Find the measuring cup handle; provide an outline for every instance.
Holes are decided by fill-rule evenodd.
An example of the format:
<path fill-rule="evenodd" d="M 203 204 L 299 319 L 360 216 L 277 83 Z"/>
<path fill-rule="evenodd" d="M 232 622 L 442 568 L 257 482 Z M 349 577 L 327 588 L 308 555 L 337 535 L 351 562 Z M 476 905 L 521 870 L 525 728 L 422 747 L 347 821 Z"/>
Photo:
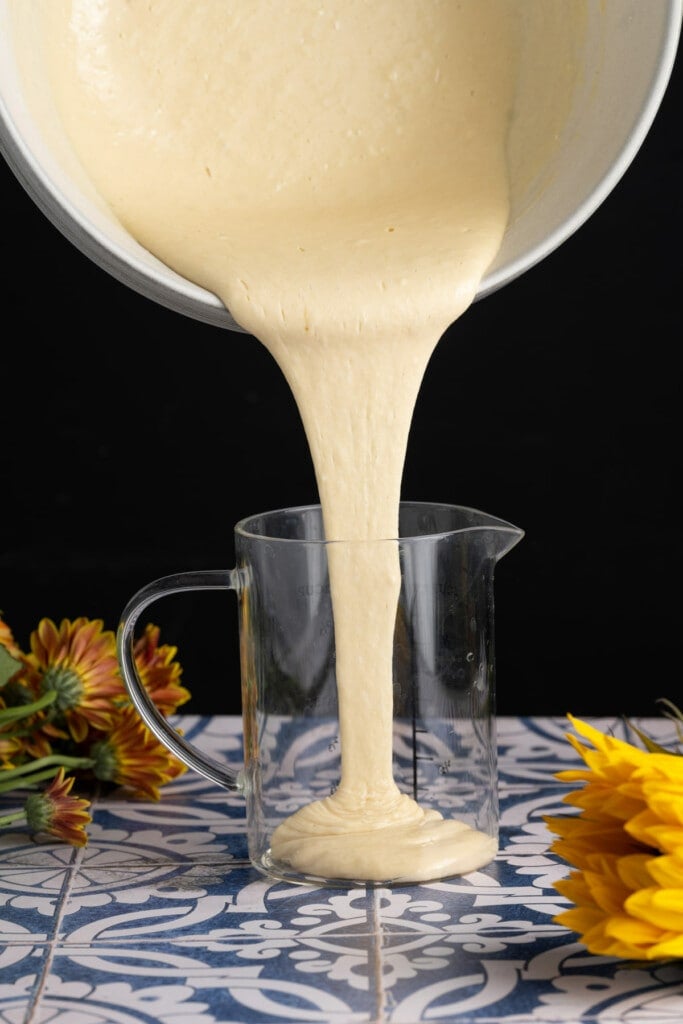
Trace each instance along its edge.
<path fill-rule="evenodd" d="M 151 582 L 137 592 L 130 600 L 123 611 L 117 633 L 117 651 L 122 674 L 131 699 L 144 722 L 157 739 L 188 767 L 228 790 L 236 790 L 241 788 L 238 783 L 238 772 L 211 758 L 181 736 L 156 707 L 138 673 L 134 655 L 134 631 L 137 620 L 144 609 L 161 597 L 182 592 L 198 590 L 240 590 L 240 573 L 237 569 L 184 572 L 163 577 Z"/>

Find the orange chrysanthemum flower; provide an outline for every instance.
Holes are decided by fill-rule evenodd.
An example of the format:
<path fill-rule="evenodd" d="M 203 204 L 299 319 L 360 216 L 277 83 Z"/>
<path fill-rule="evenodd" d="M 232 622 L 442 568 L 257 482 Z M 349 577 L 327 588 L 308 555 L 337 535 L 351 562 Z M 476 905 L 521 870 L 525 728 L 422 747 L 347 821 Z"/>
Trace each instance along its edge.
<path fill-rule="evenodd" d="M 567 878 L 555 883 L 555 888 L 575 905 L 554 919 L 579 933 L 590 952 L 643 961 L 683 958 L 683 758 L 660 748 L 643 750 L 598 730 L 585 722 L 568 716 L 577 733 L 592 744 L 591 748 L 572 735 L 567 736 L 588 768 L 558 772 L 556 777 L 565 782 L 583 782 L 583 789 L 569 793 L 563 800 L 579 808 L 579 816 L 546 817 L 547 826 L 559 837 L 550 847 L 574 868 Z"/>
<path fill-rule="evenodd" d="M 133 707 L 127 706 L 119 711 L 113 726 L 107 735 L 95 742 L 90 749 L 90 755 L 94 762 L 93 772 L 99 780 L 111 782 L 131 790 L 134 796 L 156 800 L 160 798 L 159 788 L 188 769 L 161 745 L 146 727 Z"/>
<path fill-rule="evenodd" d="M 43 723 L 40 713 L 22 715 L 23 722 L 16 724 L 13 715 L 3 715 L 3 711 L 14 711 L 15 707 L 26 708 L 31 699 L 30 693 L 23 699 L 27 688 L 18 680 L 5 687 L 4 695 L 0 697 L 0 761 L 0 767 L 10 768 L 29 759 L 42 758 L 50 755 L 52 751 L 50 739 L 43 731 Z M 18 694 L 20 699 L 16 699 Z"/>
<path fill-rule="evenodd" d="M 32 794 L 27 798 L 24 808 L 28 825 L 33 831 L 47 833 L 74 846 L 86 846 L 88 839 L 86 827 L 92 819 L 88 811 L 90 801 L 69 795 L 75 781 L 73 776 L 66 779 L 64 769 L 60 767 L 53 781 L 43 792 Z"/>
<path fill-rule="evenodd" d="M 49 739 L 40 732 L 40 727 L 36 725 L 37 717 L 27 710 L 34 700 L 34 694 L 30 686 L 25 683 L 22 677 L 26 669 L 26 657 L 16 643 L 9 626 L 0 616 L 0 768 L 12 768 L 31 757 L 38 758 L 50 755 Z M 16 714 L 17 707 L 22 713 Z M 19 718 L 25 719 L 20 724 Z"/>
<path fill-rule="evenodd" d="M 24 819 L 32 830 L 49 834 L 80 847 L 87 842 L 85 827 L 90 821 L 89 801 L 69 795 L 78 774 L 126 787 L 133 796 L 158 800 L 160 787 L 185 772 L 187 768 L 156 740 L 131 704 L 119 670 L 114 632 L 103 630 L 103 622 L 82 617 L 71 621 L 64 618 L 58 628 L 51 619 L 42 619 L 30 639 L 30 654 L 20 651 L 7 624 L 0 617 L 0 793 L 33 788 L 50 778 L 48 789 L 29 795 L 22 809 L 0 814 L 0 828 Z M 177 648 L 159 644 L 159 627 L 148 626 L 134 649 L 137 668 L 154 703 L 167 716 L 190 698 L 190 693 L 180 684 L 181 668 L 175 661 Z M 66 779 L 65 769 L 77 775 Z"/>
<path fill-rule="evenodd" d="M 9 769 L 15 767 L 24 748 L 21 738 L 14 735 L 10 734 L 8 730 L 0 729 L 0 769 L 5 768 Z M 0 695 L 0 711 L 7 707 Z"/>
<path fill-rule="evenodd" d="M 11 629 L 3 619 L 0 611 L 0 643 L 13 657 L 17 658 L 21 655 L 21 651 L 14 639 Z"/>
<path fill-rule="evenodd" d="M 178 649 L 170 645 L 159 645 L 160 628 L 148 623 L 143 634 L 134 644 L 134 658 L 141 679 L 154 703 L 161 713 L 167 716 L 174 713 L 178 707 L 187 702 L 191 696 L 188 690 L 180 684 L 182 669 L 179 663 L 174 661 Z"/>
<path fill-rule="evenodd" d="M 37 693 L 46 693 L 51 690 L 57 690 L 57 697 L 46 726 L 47 733 L 59 736 L 62 727 L 66 728 L 75 742 L 83 742 L 90 728 L 103 731 L 108 728 L 118 699 L 127 695 L 119 673 L 114 633 L 103 629 L 103 621 L 80 617 L 73 621 L 63 619 L 58 629 L 52 620 L 44 618 L 30 637 L 31 653 L 25 657 L 29 668 L 29 679 Z"/>

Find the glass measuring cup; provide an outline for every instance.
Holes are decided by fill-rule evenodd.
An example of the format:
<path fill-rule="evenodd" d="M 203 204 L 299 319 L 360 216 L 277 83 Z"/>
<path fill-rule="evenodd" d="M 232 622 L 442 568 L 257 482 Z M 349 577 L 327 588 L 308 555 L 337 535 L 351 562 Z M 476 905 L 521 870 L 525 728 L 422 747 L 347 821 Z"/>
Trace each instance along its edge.
<path fill-rule="evenodd" d="M 465 873 L 492 860 L 498 841 L 493 578 L 496 562 L 522 538 L 522 531 L 508 523 L 473 509 L 444 504 L 401 502 L 398 540 L 326 542 L 319 505 L 285 509 L 245 518 L 234 529 L 236 564 L 234 569 L 185 572 L 155 580 L 134 595 L 124 610 L 118 632 L 119 659 L 131 698 L 150 730 L 186 765 L 226 789 L 241 791 L 245 797 L 249 856 L 256 869 L 286 880 L 347 886 L 351 882 L 375 885 L 414 881 Z M 207 756 L 175 731 L 153 704 L 136 670 L 133 649 L 136 620 L 144 609 L 163 595 L 200 589 L 229 589 L 237 592 L 240 636 L 244 766 L 238 771 Z M 419 852 L 398 870 L 388 847 L 379 867 L 371 867 L 358 852 L 359 833 L 348 843 L 356 857 L 322 873 L 272 854 L 273 832 L 295 811 L 334 793 L 369 747 L 381 762 L 383 745 L 396 788 L 424 808 L 477 832 L 485 840 L 476 865 L 469 855 L 424 869 Z M 381 696 L 372 690 L 373 679 L 360 679 L 358 709 L 341 713 L 329 568 L 330 551 L 366 560 L 394 551 L 400 567 L 400 592 L 394 622 L 390 659 L 389 730 L 383 735 Z M 360 612 L 369 614 L 376 595 L 358 593 Z M 330 842 L 336 855 L 344 841 L 339 835 Z M 358 641 L 375 645 L 380 640 L 372 635 Z"/>

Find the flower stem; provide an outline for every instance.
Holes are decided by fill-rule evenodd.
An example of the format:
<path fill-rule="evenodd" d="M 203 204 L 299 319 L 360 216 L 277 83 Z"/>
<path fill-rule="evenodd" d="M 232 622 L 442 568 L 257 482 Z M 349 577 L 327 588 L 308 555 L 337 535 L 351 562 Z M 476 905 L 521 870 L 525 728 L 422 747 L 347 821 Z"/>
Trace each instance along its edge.
<path fill-rule="evenodd" d="M 0 793 L 12 789 L 22 789 L 32 787 L 38 783 L 53 778 L 59 771 L 59 766 L 53 766 L 40 772 L 36 772 L 35 775 L 20 778 L 14 785 L 0 785 Z"/>
<path fill-rule="evenodd" d="M 70 757 L 63 755 L 50 755 L 27 763 L 12 769 L 4 769 L 0 771 L 0 793 L 16 788 L 30 786 L 44 779 L 54 776 L 60 766 L 67 768 L 89 768 L 93 766 L 94 762 L 92 758 L 82 757 Z M 46 773 L 45 769 L 49 769 Z"/>
<path fill-rule="evenodd" d="M 38 699 L 30 703 L 0 709 L 0 724 L 16 721 L 22 718 L 28 717 L 33 714 L 54 703 L 57 697 L 57 691 L 53 689 L 48 691 Z"/>
<path fill-rule="evenodd" d="M 25 811 L 23 810 L 12 812 L 0 817 L 0 826 L 3 826 L 11 824 L 21 819 L 26 817 Z"/>

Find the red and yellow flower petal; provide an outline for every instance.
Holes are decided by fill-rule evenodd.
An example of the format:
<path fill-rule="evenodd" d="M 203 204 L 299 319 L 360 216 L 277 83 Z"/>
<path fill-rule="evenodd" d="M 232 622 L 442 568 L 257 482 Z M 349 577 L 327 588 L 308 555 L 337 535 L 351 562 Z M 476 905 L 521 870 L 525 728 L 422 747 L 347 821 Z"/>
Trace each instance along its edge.
<path fill-rule="evenodd" d="M 178 708 L 190 699 L 190 693 L 180 682 L 182 671 L 180 664 L 174 660 L 178 649 L 170 645 L 159 645 L 160 628 L 148 623 L 143 634 L 134 644 L 134 658 L 140 676 L 152 700 L 161 713 L 167 716 L 173 714 Z"/>
<path fill-rule="evenodd" d="M 4 646 L 12 657 L 19 658 L 22 653 L 15 640 L 11 629 L 5 621 L 0 612 L 0 645 Z"/>
<path fill-rule="evenodd" d="M 155 800 L 160 798 L 160 787 L 186 771 L 186 766 L 179 762 L 150 732 L 132 707 L 128 706 L 120 711 L 113 727 L 107 735 L 93 745 L 90 752 L 95 761 L 94 772 L 97 778 L 128 788 L 137 796 Z"/>
<path fill-rule="evenodd" d="M 107 730 L 117 701 L 126 696 L 126 691 L 120 675 L 113 632 L 104 630 L 102 620 L 89 620 L 82 617 L 72 621 L 64 619 L 58 628 L 51 619 L 43 619 L 31 636 L 31 653 L 27 658 L 35 685 L 43 690 L 57 689 L 58 697 L 56 705 L 64 721 L 52 721 L 52 728 L 58 731 L 65 726 L 76 743 L 82 743 L 90 729 Z"/>
<path fill-rule="evenodd" d="M 86 827 L 92 819 L 88 810 L 89 800 L 71 796 L 70 792 L 75 780 L 73 776 L 66 778 L 64 768 L 60 767 L 57 774 L 45 791 L 29 796 L 25 804 L 28 825 L 35 831 L 47 833 L 74 846 L 81 847 L 86 845 L 88 840 Z"/>

